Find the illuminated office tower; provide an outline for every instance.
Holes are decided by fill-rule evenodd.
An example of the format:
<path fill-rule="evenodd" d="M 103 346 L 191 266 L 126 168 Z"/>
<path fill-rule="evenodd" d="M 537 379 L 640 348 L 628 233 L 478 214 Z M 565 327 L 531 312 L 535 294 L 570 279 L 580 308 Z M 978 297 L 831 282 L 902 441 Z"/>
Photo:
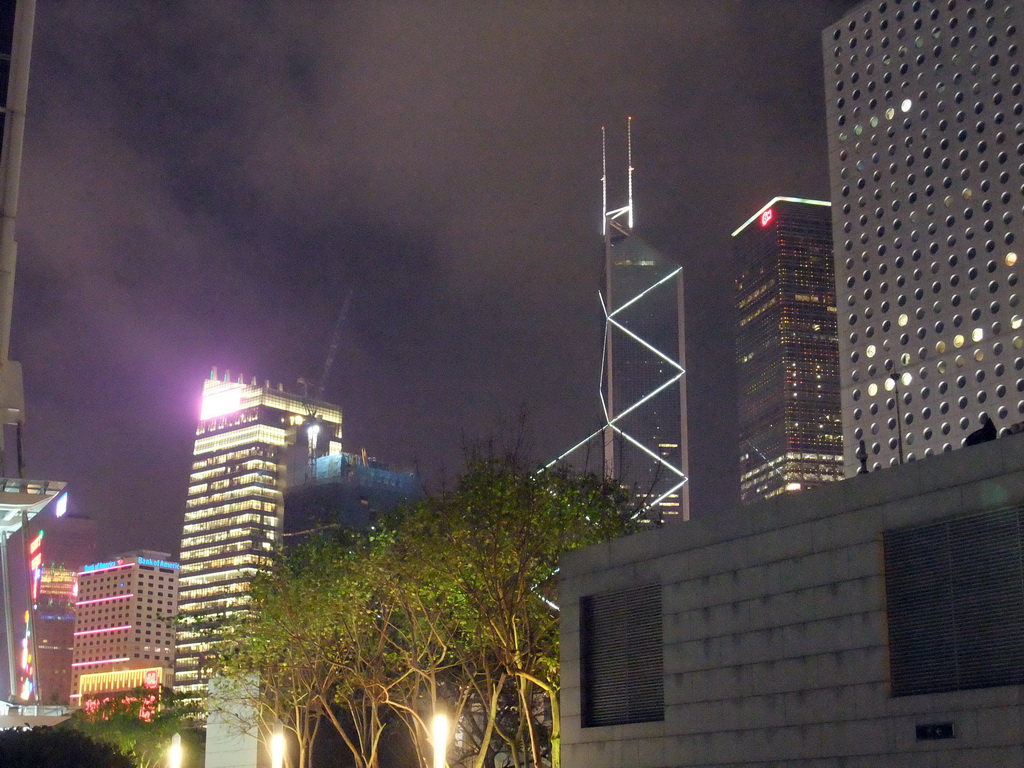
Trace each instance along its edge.
<path fill-rule="evenodd" d="M 776 197 L 732 233 L 740 273 L 736 281 L 736 348 L 741 500 L 745 503 L 843 478 L 834 273 L 830 208 L 828 202 Z"/>
<path fill-rule="evenodd" d="M 657 251 L 633 233 L 632 170 L 630 157 L 628 203 L 624 208 L 608 211 L 605 190 L 604 239 L 604 278 L 601 298 L 605 321 L 601 396 L 606 425 L 603 430 L 605 473 L 633 489 L 652 520 L 689 519 L 689 493 L 687 471 L 686 392 L 684 339 L 682 267 Z"/>
<path fill-rule="evenodd" d="M 868 470 L 956 449 L 988 419 L 1000 430 L 1024 419 L 1024 313 L 1021 307 L 1024 181 L 1024 97 L 1021 92 L 1020 51 L 1024 6 L 1021 0 L 936 2 L 880 0 L 863 4 L 823 33 L 829 157 L 834 223 L 845 472 L 853 475 L 861 465 L 855 453 L 863 440 Z"/>
<path fill-rule="evenodd" d="M 280 545 L 283 526 L 283 496 L 286 462 L 315 462 L 316 457 L 341 453 L 341 413 L 338 408 L 284 392 L 282 388 L 230 380 L 230 375 L 219 381 L 215 370 L 204 384 L 181 543 L 181 590 L 178 607 L 184 623 L 178 631 L 175 690 L 197 697 L 205 695 L 209 674 L 203 665 L 215 642 L 208 633 L 209 619 L 240 607 L 253 575 L 269 566 L 269 559 Z"/>
<path fill-rule="evenodd" d="M 177 610 L 179 565 L 169 561 L 166 553 L 140 551 L 86 566 L 78 574 L 77 614 L 75 623 L 71 697 L 73 705 L 88 706 L 88 700 L 141 687 L 154 688 L 171 685 L 174 666 L 174 619 Z"/>

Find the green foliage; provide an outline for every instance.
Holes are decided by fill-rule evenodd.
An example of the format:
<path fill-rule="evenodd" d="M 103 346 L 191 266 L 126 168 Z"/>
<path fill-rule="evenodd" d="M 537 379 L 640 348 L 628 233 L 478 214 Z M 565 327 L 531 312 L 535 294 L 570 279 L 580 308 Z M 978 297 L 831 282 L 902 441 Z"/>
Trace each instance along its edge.
<path fill-rule="evenodd" d="M 58 727 L 65 730 L 74 730 L 92 739 L 109 745 L 130 759 L 130 763 L 138 768 L 154 768 L 164 763 L 170 742 L 175 733 L 181 733 L 185 754 L 200 755 L 202 750 L 200 733 L 194 728 L 195 710 L 169 688 L 154 689 L 138 688 L 123 694 L 104 697 L 75 711 L 72 716 Z"/>
<path fill-rule="evenodd" d="M 17 766 L 21 768 L 134 768 L 131 759 L 109 744 L 98 741 L 80 732 L 66 728 L 39 727 L 25 730 L 0 730 L 0 766 Z"/>
<path fill-rule="evenodd" d="M 219 673 L 238 680 L 260 679 L 253 704 L 264 727 L 277 718 L 299 739 L 299 768 L 311 765 L 313 740 L 321 722 L 329 722 L 343 737 L 359 768 L 378 768 L 381 736 L 393 721 L 403 723 L 423 765 L 429 762 L 429 717 L 442 708 L 461 721 L 464 751 L 449 750 L 450 761 L 480 768 L 502 753 L 524 768 L 558 763 L 558 564 L 564 552 L 630 532 L 635 528 L 624 492 L 596 476 L 578 476 L 562 470 L 530 472 L 512 457 L 475 456 L 455 489 L 389 515 L 364 535 L 348 534 L 340 539 L 317 539 L 290 551 L 253 584 L 247 611 L 228 628 L 229 650 L 220 657 Z"/>

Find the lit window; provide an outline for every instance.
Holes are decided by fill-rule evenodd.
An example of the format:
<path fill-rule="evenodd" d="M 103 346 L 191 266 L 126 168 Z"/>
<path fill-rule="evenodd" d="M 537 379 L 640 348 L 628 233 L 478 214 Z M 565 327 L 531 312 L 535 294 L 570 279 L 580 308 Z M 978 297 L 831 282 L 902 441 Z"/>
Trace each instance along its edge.
<path fill-rule="evenodd" d="M 868 385 L 868 392 L 869 396 L 874 397 L 878 391 L 878 387 L 876 383 L 873 382 Z"/>
<path fill-rule="evenodd" d="M 954 336 L 953 343 L 954 347 L 958 348 L 962 347 L 965 341 L 965 336 L 958 334 Z"/>
<path fill-rule="evenodd" d="M 905 113 L 909 112 L 912 107 L 912 99 L 907 98 L 902 101 L 900 106 L 901 112 Z"/>
<path fill-rule="evenodd" d="M 909 320 L 908 315 L 905 313 L 899 316 L 898 321 L 899 326 L 906 326 Z"/>
<path fill-rule="evenodd" d="M 1017 259 L 1017 254 L 1014 252 L 1010 252 L 1006 254 L 1005 259 L 1006 266 L 1015 266 Z"/>
<path fill-rule="evenodd" d="M 982 328 L 977 328 L 972 331 L 972 340 L 977 343 L 983 339 L 984 333 Z"/>
<path fill-rule="evenodd" d="M 867 346 L 865 353 L 868 358 L 873 358 L 877 351 L 876 346 L 873 344 Z"/>

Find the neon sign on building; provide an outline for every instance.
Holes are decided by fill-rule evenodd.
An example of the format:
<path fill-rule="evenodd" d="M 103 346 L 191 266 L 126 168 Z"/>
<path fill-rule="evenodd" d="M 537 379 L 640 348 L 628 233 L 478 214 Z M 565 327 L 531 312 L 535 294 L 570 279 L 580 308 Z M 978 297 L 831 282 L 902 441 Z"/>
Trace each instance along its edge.
<path fill-rule="evenodd" d="M 159 706 L 159 690 L 163 683 L 163 669 L 158 667 L 94 673 L 89 673 L 82 676 L 80 686 L 83 710 L 91 714 L 98 712 L 104 704 L 116 701 L 129 705 L 139 702 L 139 718 L 147 722 L 151 721 Z M 141 688 L 144 689 L 141 700 L 131 692 Z"/>
<path fill-rule="evenodd" d="M 42 544 L 44 533 L 41 529 L 38 534 L 28 545 L 27 551 L 29 564 L 30 607 L 25 612 L 25 633 L 21 641 L 21 651 L 19 659 L 20 684 L 19 689 L 19 696 L 24 701 L 30 701 L 35 695 L 35 667 L 33 629 L 33 617 L 37 609 L 42 575 Z"/>

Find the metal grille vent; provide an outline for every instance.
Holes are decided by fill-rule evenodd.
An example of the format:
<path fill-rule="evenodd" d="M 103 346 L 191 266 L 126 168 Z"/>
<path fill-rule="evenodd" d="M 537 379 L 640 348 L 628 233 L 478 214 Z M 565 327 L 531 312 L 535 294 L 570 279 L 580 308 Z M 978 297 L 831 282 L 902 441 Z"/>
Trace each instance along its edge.
<path fill-rule="evenodd" d="M 612 593 L 584 597 L 581 601 L 581 642 L 582 718 L 584 727 L 603 726 L 664 720 L 663 653 L 661 586 L 656 584 Z"/>
<path fill-rule="evenodd" d="M 1024 683 L 1024 581 L 1021 509 L 978 514 L 884 534 L 885 575 L 892 695 L 899 696 Z"/>

